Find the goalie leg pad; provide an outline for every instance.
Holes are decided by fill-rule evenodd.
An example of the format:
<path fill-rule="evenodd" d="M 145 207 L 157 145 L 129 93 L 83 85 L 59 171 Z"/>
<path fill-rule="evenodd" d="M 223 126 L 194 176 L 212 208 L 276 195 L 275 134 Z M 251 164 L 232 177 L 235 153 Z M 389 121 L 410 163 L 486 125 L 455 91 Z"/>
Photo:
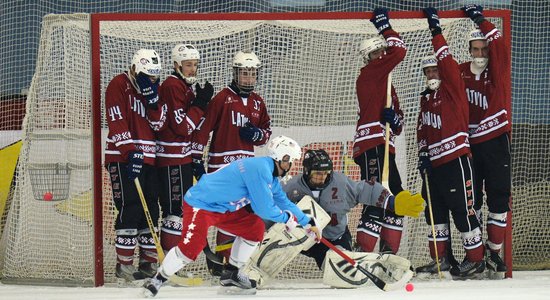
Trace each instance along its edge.
<path fill-rule="evenodd" d="M 261 286 L 279 274 L 282 269 L 291 262 L 291 260 L 299 254 L 302 250 L 306 250 L 312 247 L 316 243 L 308 237 L 303 229 L 297 228 L 290 233 L 285 230 L 285 224 L 279 223 L 275 223 L 264 236 L 264 238 L 258 250 L 252 256 L 243 269 L 243 271 L 252 279 L 257 281 L 258 286 Z M 319 227 L 324 228 L 331 219 L 328 215 L 310 196 L 305 196 L 297 205 L 300 209 L 316 218 Z"/>
<path fill-rule="evenodd" d="M 357 252 L 343 251 L 355 260 L 363 267 L 387 283 L 389 289 L 393 289 L 402 287 L 412 278 L 413 274 L 410 261 L 402 257 L 391 254 L 381 254 L 362 252 Z M 373 285 L 366 275 L 359 271 L 334 251 L 328 250 L 324 265 L 324 270 L 323 283 L 332 287 L 343 288 L 355 288 Z"/>

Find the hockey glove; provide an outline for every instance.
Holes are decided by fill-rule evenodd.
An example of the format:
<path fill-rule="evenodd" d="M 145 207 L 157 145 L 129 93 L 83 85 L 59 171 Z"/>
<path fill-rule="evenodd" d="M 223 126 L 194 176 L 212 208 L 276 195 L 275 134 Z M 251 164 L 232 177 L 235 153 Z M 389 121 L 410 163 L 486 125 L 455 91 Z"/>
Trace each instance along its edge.
<path fill-rule="evenodd" d="M 142 152 L 138 152 L 134 151 L 129 153 L 128 158 L 127 171 L 127 175 L 130 181 L 132 181 L 139 176 L 143 167 L 144 155 Z"/>
<path fill-rule="evenodd" d="M 483 7 L 479 5 L 471 4 L 467 5 L 465 5 L 462 9 L 468 17 L 478 25 L 483 21 L 485 20 L 485 19 L 482 13 L 483 9 Z"/>
<path fill-rule="evenodd" d="M 430 175 L 431 173 L 432 167 L 430 158 L 429 157 L 429 153 L 425 151 L 421 151 L 419 154 L 419 159 L 417 168 L 423 176 L 425 174 Z"/>
<path fill-rule="evenodd" d="M 158 102 L 159 98 L 158 93 L 158 88 L 160 80 L 161 79 L 157 79 L 154 83 L 151 81 L 149 76 L 141 72 L 136 76 L 136 83 L 140 90 L 140 93 L 144 96 L 147 101 L 147 107 L 156 110 L 158 106 Z"/>
<path fill-rule="evenodd" d="M 247 141 L 251 142 L 255 142 L 259 141 L 263 139 L 263 132 L 260 128 L 256 127 L 251 123 L 247 122 L 244 127 L 239 128 L 239 134 L 241 138 Z"/>
<path fill-rule="evenodd" d="M 385 8 L 376 8 L 373 12 L 373 16 L 370 20 L 374 25 L 380 34 L 389 29 L 391 29 L 391 24 L 390 26 L 389 21 L 388 10 Z"/>
<path fill-rule="evenodd" d="M 403 216 L 408 216 L 416 218 L 420 216 L 420 214 L 424 209 L 425 205 L 424 200 L 420 194 L 412 194 L 408 190 L 404 190 L 397 194 L 394 198 L 394 208 L 395 214 Z M 391 202 L 390 205 L 391 208 Z"/>
<path fill-rule="evenodd" d="M 432 36 L 436 36 L 437 34 L 441 34 L 442 31 L 440 26 L 439 17 L 436 9 L 432 7 L 428 7 L 423 9 L 424 14 L 427 19 L 430 31 L 431 31 Z"/>
<path fill-rule="evenodd" d="M 206 81 L 203 88 L 201 88 L 200 84 L 198 83 L 197 82 L 195 86 L 196 90 L 196 97 L 194 101 L 193 101 L 191 105 L 199 107 L 203 112 L 206 108 L 214 93 L 214 90 L 212 85 L 207 81 Z"/>
<path fill-rule="evenodd" d="M 383 119 L 385 123 L 389 123 L 393 131 L 397 131 L 401 126 L 401 122 L 398 115 L 395 112 L 392 108 L 384 108 L 383 115 Z"/>
<path fill-rule="evenodd" d="M 290 211 L 286 210 L 284 212 L 288 214 L 289 217 L 287 222 L 285 224 L 285 229 L 287 232 L 291 232 L 298 226 L 298 222 L 295 216 Z"/>
<path fill-rule="evenodd" d="M 193 174 L 195 178 L 197 181 L 206 173 L 204 165 L 204 161 L 200 159 L 193 158 L 192 163 Z"/>
<path fill-rule="evenodd" d="M 322 238 L 322 228 L 320 228 L 317 224 L 315 217 L 308 215 L 310 217 L 310 221 L 308 223 L 304 228 L 307 236 L 315 240 L 317 242 L 315 243 L 320 243 Z"/>

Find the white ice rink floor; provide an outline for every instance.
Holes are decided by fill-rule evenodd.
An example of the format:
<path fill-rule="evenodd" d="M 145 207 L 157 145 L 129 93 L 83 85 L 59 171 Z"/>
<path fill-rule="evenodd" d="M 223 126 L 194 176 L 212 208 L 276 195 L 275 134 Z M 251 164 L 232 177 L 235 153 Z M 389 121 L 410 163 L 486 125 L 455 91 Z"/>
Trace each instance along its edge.
<path fill-rule="evenodd" d="M 358 289 L 331 289 L 319 283 L 299 283 L 293 282 L 277 283 L 276 289 L 266 290 L 259 290 L 255 296 L 217 295 L 219 286 L 178 287 L 164 286 L 155 299 L 271 299 L 300 300 L 304 299 L 327 300 L 348 300 L 352 299 L 373 300 L 383 300 L 387 299 L 396 300 L 431 300 L 503 300 L 507 299 L 522 300 L 550 300 L 550 271 L 532 271 L 524 272 L 516 271 L 512 278 L 498 281 L 490 280 L 444 281 L 413 281 L 414 289 L 411 293 L 403 289 L 385 292 L 379 290 L 375 287 L 369 287 Z M 140 288 L 128 288 L 106 287 L 93 288 L 51 287 L 0 284 L 0 299 L 29 300 L 37 300 L 56 299 L 60 300 L 73 299 L 77 300 L 98 299 L 111 299 L 115 300 L 134 299 L 142 299 Z"/>

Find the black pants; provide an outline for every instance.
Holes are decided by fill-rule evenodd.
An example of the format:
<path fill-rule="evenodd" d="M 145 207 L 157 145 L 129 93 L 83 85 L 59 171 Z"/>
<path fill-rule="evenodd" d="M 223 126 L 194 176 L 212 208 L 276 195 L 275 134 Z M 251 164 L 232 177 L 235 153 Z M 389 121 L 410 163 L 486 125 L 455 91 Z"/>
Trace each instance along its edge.
<path fill-rule="evenodd" d="M 382 172 L 384 161 L 384 145 L 380 145 L 368 150 L 358 156 L 354 160 L 357 165 L 359 165 L 361 172 L 361 180 L 373 180 L 381 183 Z M 395 161 L 395 154 L 389 153 L 389 187 L 392 194 L 396 195 L 400 192 L 403 191 L 401 178 Z"/>
<path fill-rule="evenodd" d="M 162 216 L 172 215 L 180 217 L 182 216 L 183 197 L 186 192 L 193 184 L 192 164 L 190 164 L 162 167 L 158 168 L 160 183 L 160 203 L 162 210 Z"/>
<path fill-rule="evenodd" d="M 432 174 L 428 177 L 429 183 L 431 204 L 433 212 L 434 224 L 449 224 L 449 211 L 451 212 L 455 225 L 460 232 L 469 232 L 479 227 L 479 223 L 473 208 L 475 197 L 473 189 L 474 181 L 470 158 L 465 155 L 432 169 Z M 427 225 L 431 225 L 429 206 L 427 205 L 425 211 Z M 423 179 L 422 192 L 423 197 L 428 201 L 428 197 L 426 189 L 426 183 Z"/>
<path fill-rule="evenodd" d="M 479 144 L 471 145 L 471 149 L 473 156 L 473 165 L 476 178 L 475 187 L 476 202 L 474 206 L 476 210 L 481 209 L 483 196 L 483 188 L 485 188 L 489 212 L 496 213 L 503 213 L 510 210 L 509 202 L 511 194 L 511 159 L 509 138 L 507 134 L 503 135 Z"/>
<path fill-rule="evenodd" d="M 115 224 L 115 230 L 124 229 L 135 229 L 140 230 L 149 228 L 145 216 L 143 207 L 134 182 L 129 180 L 127 174 L 127 163 L 108 163 L 107 168 L 110 175 L 114 203 L 118 213 Z M 159 218 L 158 191 L 159 186 L 156 168 L 152 166 L 144 164 L 141 173 L 138 178 L 142 188 L 151 217 L 154 223 Z"/>
<path fill-rule="evenodd" d="M 302 254 L 306 255 L 306 256 L 314 258 L 319 269 L 322 269 L 322 265 L 324 260 L 326 256 L 326 252 L 330 249 L 322 243 L 316 244 L 306 251 L 302 251 Z M 329 240 L 332 244 L 341 246 L 345 249 L 351 251 L 352 238 L 350 232 L 347 227 L 343 235 L 339 238 L 335 240 Z"/>

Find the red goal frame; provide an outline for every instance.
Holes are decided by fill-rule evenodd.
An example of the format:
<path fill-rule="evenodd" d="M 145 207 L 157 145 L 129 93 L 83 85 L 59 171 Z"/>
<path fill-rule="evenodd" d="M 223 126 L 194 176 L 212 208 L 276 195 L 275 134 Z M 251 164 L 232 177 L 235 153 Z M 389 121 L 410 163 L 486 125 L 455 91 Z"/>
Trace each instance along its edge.
<path fill-rule="evenodd" d="M 104 284 L 103 251 L 103 208 L 102 189 L 103 185 L 102 178 L 102 150 L 104 146 L 101 142 L 101 100 L 100 63 L 100 29 L 102 21 L 145 21 L 180 20 L 184 21 L 195 20 L 283 20 L 364 19 L 371 19 L 372 12 L 311 12 L 295 13 L 153 13 L 149 14 L 143 13 L 136 14 L 128 13 L 98 13 L 90 15 L 91 57 L 92 121 L 93 175 L 93 203 L 94 219 L 93 223 L 94 233 L 94 286 L 100 286 Z M 501 18 L 503 20 L 501 29 L 508 44 L 511 53 L 511 10 L 488 10 L 484 12 L 484 16 Z M 508 222 L 504 246 L 504 259 L 508 267 L 507 277 L 512 277 L 512 213 L 511 210 L 508 214 Z M 422 11 L 393 11 L 388 14 L 393 19 L 416 19 L 425 18 Z M 442 18 L 467 18 L 462 10 L 440 11 L 438 15 Z M 510 207 L 512 207 L 512 199 L 510 199 Z"/>

